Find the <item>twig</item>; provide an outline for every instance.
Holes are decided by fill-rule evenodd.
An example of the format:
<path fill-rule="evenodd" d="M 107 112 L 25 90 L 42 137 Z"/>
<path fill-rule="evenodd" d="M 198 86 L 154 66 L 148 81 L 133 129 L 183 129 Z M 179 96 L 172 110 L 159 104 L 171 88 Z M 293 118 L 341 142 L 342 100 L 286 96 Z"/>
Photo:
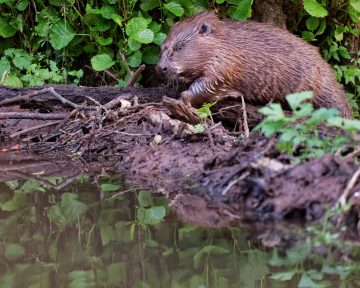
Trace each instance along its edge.
<path fill-rule="evenodd" d="M 83 107 L 74 103 L 73 102 L 66 99 L 56 92 L 54 88 L 53 87 L 49 87 L 48 89 L 51 94 L 63 104 L 66 105 L 68 105 L 77 110 L 94 110 L 94 108 L 92 107 Z"/>
<path fill-rule="evenodd" d="M 105 73 L 109 76 L 114 80 L 118 82 L 120 82 L 120 78 L 119 80 L 114 74 L 107 70 L 102 71 Z M 94 72 L 98 73 L 98 71 L 97 71 L 90 66 L 88 65 L 86 65 L 84 66 L 90 70 L 94 71 Z"/>
<path fill-rule="evenodd" d="M 124 100 L 123 97 L 124 95 L 122 94 L 120 95 L 116 98 L 110 101 L 104 105 L 103 105 L 106 109 L 110 110 L 112 109 L 120 103 L 121 103 L 122 100 Z"/>
<path fill-rule="evenodd" d="M 247 138 L 249 137 L 249 128 L 247 120 L 247 115 L 245 103 L 244 98 L 241 94 L 242 103 L 243 119 L 243 126 L 246 139 Z"/>
<path fill-rule="evenodd" d="M 25 95 L 13 97 L 14 98 L 5 99 L 0 102 L 0 106 L 2 106 L 19 102 L 24 101 L 28 101 L 33 97 L 49 93 L 54 97 L 59 100 L 62 104 L 71 106 L 73 108 L 77 110 L 93 110 L 94 108 L 83 107 L 74 103 L 73 102 L 66 99 L 56 92 L 54 88 L 53 87 L 49 87 L 43 89 L 31 92 Z"/>
<path fill-rule="evenodd" d="M 25 95 L 21 95 L 11 98 L 5 99 L 0 102 L 0 106 L 2 106 L 15 103 L 22 101 L 28 101 L 35 96 L 41 95 L 44 94 L 49 93 L 49 88 L 45 88 L 43 89 L 31 92 Z"/>
<path fill-rule="evenodd" d="M 360 175 L 360 166 L 353 175 L 347 185 L 344 191 L 339 199 L 339 202 L 342 207 L 344 207 L 346 204 L 347 199 L 351 191 L 354 187 Z"/>
<path fill-rule="evenodd" d="M 62 121 L 55 121 L 51 122 L 35 126 L 25 129 L 22 130 L 18 132 L 14 133 L 10 135 L 10 138 L 14 138 L 16 137 L 27 133 L 33 131 L 50 126 L 60 123 Z"/>
<path fill-rule="evenodd" d="M 145 64 L 142 64 L 142 65 L 138 67 L 138 68 L 135 72 L 131 72 L 131 75 L 124 87 L 126 88 L 129 87 L 134 86 L 135 83 L 139 74 L 143 71 L 144 71 L 145 68 Z"/>
<path fill-rule="evenodd" d="M 357 146 L 352 153 L 349 154 L 344 157 L 344 160 L 349 161 L 347 160 L 351 160 L 355 158 L 360 155 L 360 146 Z"/>
<path fill-rule="evenodd" d="M 49 120 L 61 120 L 65 118 L 70 114 L 68 113 L 41 113 L 21 112 L 0 112 L 0 119 L 30 119 Z"/>

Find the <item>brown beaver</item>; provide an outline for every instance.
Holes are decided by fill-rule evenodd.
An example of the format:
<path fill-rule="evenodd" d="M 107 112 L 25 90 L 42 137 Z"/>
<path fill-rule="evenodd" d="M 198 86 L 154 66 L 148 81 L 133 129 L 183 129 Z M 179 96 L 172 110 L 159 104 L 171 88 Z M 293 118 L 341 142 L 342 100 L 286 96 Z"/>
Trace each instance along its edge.
<path fill-rule="evenodd" d="M 352 114 L 346 95 L 341 86 L 336 80 L 331 67 L 321 56 L 317 48 L 307 43 L 289 32 L 267 24 L 250 21 L 236 21 L 228 19 L 221 20 L 213 13 L 205 12 L 186 19 L 174 25 L 165 41 L 161 47 L 160 59 L 157 65 L 157 70 L 163 71 L 169 80 L 183 82 L 188 85 L 188 89 L 181 94 L 182 98 L 195 106 L 228 96 L 238 97 L 242 95 L 246 101 L 251 103 L 266 104 L 273 100 L 286 105 L 285 96 L 290 93 L 310 90 L 314 91 L 315 96 L 313 102 L 315 107 L 334 107 L 338 109 L 342 116 L 351 118 Z"/>

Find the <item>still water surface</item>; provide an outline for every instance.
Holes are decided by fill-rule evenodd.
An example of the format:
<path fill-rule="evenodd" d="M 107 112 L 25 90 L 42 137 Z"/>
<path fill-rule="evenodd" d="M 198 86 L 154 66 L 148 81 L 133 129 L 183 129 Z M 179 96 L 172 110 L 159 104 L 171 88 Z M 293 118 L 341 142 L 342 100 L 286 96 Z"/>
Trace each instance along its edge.
<path fill-rule="evenodd" d="M 249 232 L 238 227 L 216 229 L 212 228 L 196 227 L 179 221 L 169 208 L 166 199 L 162 196 L 153 195 L 146 191 L 126 187 L 118 177 L 110 176 L 92 178 L 82 174 L 67 185 L 59 185 L 65 180 L 60 177 L 47 177 L 46 181 L 24 180 L 13 180 L 0 183 L 0 287 L 140 287 L 144 288 L 153 287 L 187 287 L 194 288 L 219 287 L 360 287 L 360 248 L 353 247 L 339 253 L 346 244 L 324 246 L 324 243 L 340 242 L 336 235 L 316 231 L 319 235 L 287 249 L 264 248 L 249 240 Z M 313 252 L 316 245 L 322 247 L 317 254 Z"/>

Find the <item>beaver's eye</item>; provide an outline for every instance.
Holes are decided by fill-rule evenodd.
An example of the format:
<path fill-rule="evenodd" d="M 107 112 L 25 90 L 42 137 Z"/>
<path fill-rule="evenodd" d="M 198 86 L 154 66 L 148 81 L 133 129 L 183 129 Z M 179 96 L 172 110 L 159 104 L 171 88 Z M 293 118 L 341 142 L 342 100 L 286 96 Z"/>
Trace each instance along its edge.
<path fill-rule="evenodd" d="M 174 48 L 175 51 L 179 51 L 184 48 L 184 44 L 182 43 L 177 43 Z"/>

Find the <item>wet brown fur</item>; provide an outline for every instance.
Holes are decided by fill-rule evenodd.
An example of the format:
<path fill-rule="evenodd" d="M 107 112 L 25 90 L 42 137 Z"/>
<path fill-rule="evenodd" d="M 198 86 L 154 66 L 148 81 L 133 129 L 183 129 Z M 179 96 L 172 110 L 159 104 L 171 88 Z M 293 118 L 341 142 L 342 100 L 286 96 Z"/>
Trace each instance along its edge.
<path fill-rule="evenodd" d="M 285 30 L 277 28 L 267 24 L 249 21 L 220 20 L 214 13 L 205 12 L 194 16 L 174 25 L 167 38 L 162 46 L 160 59 L 157 68 L 164 71 L 168 79 L 184 82 L 189 85 L 188 89 L 182 93 L 183 97 L 188 98 L 193 106 L 198 106 L 205 102 L 212 101 L 227 96 L 239 97 L 241 94 L 248 102 L 266 104 L 273 101 L 285 104 L 285 96 L 290 93 L 310 90 L 314 91 L 315 96 L 313 100 L 315 107 L 333 107 L 338 108 L 342 116 L 351 118 L 352 114 L 346 95 L 341 86 L 336 80 L 331 67 L 321 56 L 318 49 Z"/>

